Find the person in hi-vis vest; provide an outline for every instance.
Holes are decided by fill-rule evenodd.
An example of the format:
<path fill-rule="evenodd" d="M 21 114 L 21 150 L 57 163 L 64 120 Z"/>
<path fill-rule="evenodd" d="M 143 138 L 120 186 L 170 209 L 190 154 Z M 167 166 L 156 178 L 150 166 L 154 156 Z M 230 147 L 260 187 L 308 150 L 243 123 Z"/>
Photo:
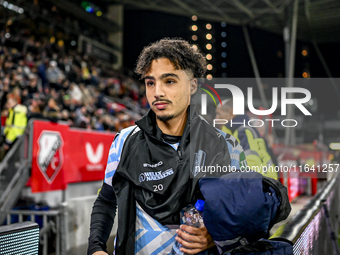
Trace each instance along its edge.
<path fill-rule="evenodd" d="M 222 126 L 216 126 L 222 130 L 222 131 L 234 136 L 243 148 L 249 168 L 252 170 L 259 172 L 265 176 L 276 179 L 278 179 L 278 172 L 275 171 L 275 166 L 271 157 L 267 150 L 267 146 L 265 141 L 260 135 L 257 129 L 248 125 L 249 117 L 246 115 L 233 115 L 233 99 L 227 99 L 222 102 L 222 106 L 220 103 L 216 108 L 216 115 L 215 119 L 225 120 L 228 122 Z"/>
<path fill-rule="evenodd" d="M 27 107 L 18 103 L 18 102 L 15 98 L 11 97 L 7 98 L 6 107 L 8 110 L 8 116 L 5 123 L 4 134 L 5 141 L 4 142 L 4 148 L 7 150 L 12 146 L 16 139 L 23 135 L 27 125 Z"/>

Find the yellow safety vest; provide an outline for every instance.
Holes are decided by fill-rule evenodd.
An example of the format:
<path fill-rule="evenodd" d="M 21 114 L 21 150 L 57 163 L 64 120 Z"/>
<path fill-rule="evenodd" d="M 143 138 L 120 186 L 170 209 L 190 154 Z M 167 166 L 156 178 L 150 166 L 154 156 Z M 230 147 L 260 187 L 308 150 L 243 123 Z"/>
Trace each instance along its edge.
<path fill-rule="evenodd" d="M 234 132 L 225 126 L 223 126 L 221 131 L 228 133 L 232 135 L 236 138 L 243 148 L 246 158 L 248 166 L 253 170 L 258 172 L 267 177 L 273 178 L 274 179 L 278 179 L 278 167 L 275 168 L 275 166 L 267 150 L 265 142 L 263 138 L 257 135 L 257 134 L 252 127 L 241 127 L 237 128 Z M 240 135 L 245 136 L 240 139 Z M 247 142 L 247 144 L 244 144 L 245 139 Z"/>
<path fill-rule="evenodd" d="M 19 104 L 16 105 L 16 106 L 9 110 L 9 115 L 6 120 L 5 125 L 4 133 L 5 137 L 5 142 L 10 145 L 19 137 L 23 134 L 26 128 L 27 124 L 27 107 Z"/>

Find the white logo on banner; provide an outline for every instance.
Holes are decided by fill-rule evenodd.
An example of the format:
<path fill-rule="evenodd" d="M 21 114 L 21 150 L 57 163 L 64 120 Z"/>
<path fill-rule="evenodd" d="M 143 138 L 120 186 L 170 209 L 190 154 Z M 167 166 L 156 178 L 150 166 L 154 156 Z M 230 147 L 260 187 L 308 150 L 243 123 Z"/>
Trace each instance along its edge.
<path fill-rule="evenodd" d="M 103 168 L 103 167 L 100 163 L 102 159 L 104 150 L 104 146 L 103 143 L 100 143 L 97 147 L 95 151 L 94 150 L 92 146 L 89 142 L 86 142 L 85 146 L 86 150 L 86 154 L 89 161 L 89 162 L 94 165 L 88 165 L 87 164 L 86 169 L 90 171 L 102 170 Z"/>
<path fill-rule="evenodd" d="M 104 147 L 103 143 L 100 143 L 97 147 L 95 153 L 92 146 L 90 143 L 86 142 L 86 154 L 88 159 L 92 164 L 96 164 L 100 162 L 103 156 L 103 153 Z"/>

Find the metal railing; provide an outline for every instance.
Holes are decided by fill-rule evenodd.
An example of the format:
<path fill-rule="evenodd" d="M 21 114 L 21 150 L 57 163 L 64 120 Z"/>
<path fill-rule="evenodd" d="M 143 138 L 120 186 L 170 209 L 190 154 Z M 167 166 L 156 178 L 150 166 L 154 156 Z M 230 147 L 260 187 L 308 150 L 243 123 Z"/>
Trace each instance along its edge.
<path fill-rule="evenodd" d="M 6 155 L 3 160 L 0 164 L 0 225 L 4 221 L 6 216 L 3 212 L 11 209 L 15 204 L 20 195 L 22 189 L 26 183 L 29 177 L 30 173 L 29 161 L 28 156 L 28 135 L 26 131 L 25 134 L 18 139 L 13 146 Z"/>
<path fill-rule="evenodd" d="M 339 201 L 340 195 L 340 184 L 338 179 L 340 174 L 336 173 L 330 181 L 326 184 L 324 188 L 317 193 L 302 210 L 301 210 L 285 225 L 279 231 L 282 233 L 274 236 L 282 238 L 290 241 L 294 244 L 293 249 L 294 254 L 299 255 L 303 254 L 304 255 L 334 254 L 338 255 L 338 248 L 336 236 L 339 230 L 339 226 L 338 217 L 340 213 L 340 205 Z"/>

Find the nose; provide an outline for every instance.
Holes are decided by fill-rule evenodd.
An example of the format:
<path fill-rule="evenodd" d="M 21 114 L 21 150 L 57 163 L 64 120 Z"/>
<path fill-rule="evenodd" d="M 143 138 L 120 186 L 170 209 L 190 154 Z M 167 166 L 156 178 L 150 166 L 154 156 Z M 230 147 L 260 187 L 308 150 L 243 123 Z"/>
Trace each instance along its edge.
<path fill-rule="evenodd" d="M 160 98 L 165 96 L 164 88 L 163 88 L 162 84 L 158 82 L 158 83 L 155 84 L 155 95 L 154 93 L 155 98 Z"/>

